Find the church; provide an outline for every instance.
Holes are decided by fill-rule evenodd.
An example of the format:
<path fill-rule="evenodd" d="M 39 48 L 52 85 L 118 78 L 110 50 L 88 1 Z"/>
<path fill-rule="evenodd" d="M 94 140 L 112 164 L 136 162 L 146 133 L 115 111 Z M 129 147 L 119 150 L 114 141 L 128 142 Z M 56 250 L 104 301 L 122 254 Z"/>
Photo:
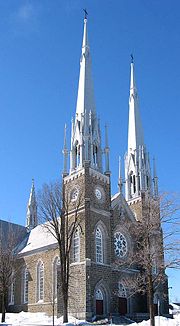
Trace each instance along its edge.
<path fill-rule="evenodd" d="M 73 238 L 70 271 L 71 284 L 69 292 L 69 314 L 81 319 L 91 320 L 95 317 L 106 317 L 110 314 L 129 316 L 135 319 L 139 315 L 148 313 L 147 298 L 138 294 L 130 295 L 125 279 L 133 277 L 138 271 L 136 266 L 126 268 L 126 261 L 133 252 L 135 247 L 134 238 L 127 225 L 131 224 L 132 228 L 137 222 L 143 218 L 144 201 L 148 198 L 158 198 L 158 180 L 154 163 L 153 176 L 151 174 L 151 166 L 148 153 L 145 145 L 138 101 L 138 96 L 135 79 L 133 56 L 130 67 L 129 120 L 128 131 L 127 152 L 125 156 L 125 180 L 123 180 L 120 161 L 119 166 L 118 193 L 111 195 L 111 176 L 109 154 L 108 131 L 106 127 L 105 142 L 105 148 L 102 148 L 101 139 L 101 131 L 95 105 L 93 83 L 91 71 L 91 59 L 87 28 L 87 19 L 85 15 L 83 32 L 82 51 L 80 62 L 80 73 L 75 116 L 72 121 L 71 138 L 71 150 L 67 149 L 66 132 L 65 127 L 63 157 L 64 161 L 63 176 L 64 191 L 70 195 L 71 200 L 74 204 L 81 194 L 82 200 L 78 213 L 81 218 L 81 228 L 76 230 Z M 61 295 L 59 292 L 58 279 L 59 258 L 57 240 L 38 223 L 37 214 L 37 207 L 34 182 L 33 182 L 27 209 L 26 228 L 26 235 L 16 248 L 18 272 L 9 290 L 9 310 L 15 312 L 24 311 L 37 312 L 42 311 L 52 315 L 52 297 L 54 298 L 56 314 L 62 315 L 62 308 Z M 167 291 L 162 290 L 160 298 L 160 314 L 168 314 L 168 296 Z M 125 182 L 125 196 L 122 188 Z"/>

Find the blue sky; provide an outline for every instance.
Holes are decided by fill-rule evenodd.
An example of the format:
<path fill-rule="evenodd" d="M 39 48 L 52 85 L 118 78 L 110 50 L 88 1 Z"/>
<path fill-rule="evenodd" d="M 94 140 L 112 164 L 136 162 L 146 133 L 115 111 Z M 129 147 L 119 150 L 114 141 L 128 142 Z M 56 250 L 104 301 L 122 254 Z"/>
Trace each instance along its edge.
<path fill-rule="evenodd" d="M 0 0 L 0 7 L 0 134 L 0 160 L 1 164 L 0 175 L 1 184 L 0 191 L 0 218 L 23 224 L 25 223 L 26 207 L 31 185 L 31 178 L 35 179 L 36 189 L 40 188 L 42 184 L 58 178 L 62 170 L 63 125 L 67 122 L 70 145 L 70 122 L 75 113 L 83 26 L 83 7 L 88 9 L 88 28 L 92 59 L 96 106 L 102 128 L 107 122 L 109 129 L 110 157 L 112 176 L 112 193 L 117 192 L 118 162 L 118 155 L 124 156 L 127 146 L 128 101 L 129 91 L 130 53 L 134 54 L 136 77 L 146 144 L 151 157 L 156 156 L 160 190 L 179 191 L 180 141 L 180 98 L 179 94 L 180 82 L 180 39 L 180 5 L 179 1 L 110 0 Z M 178 280 L 178 273 L 173 272 L 170 282 L 172 297 L 180 300 Z"/>

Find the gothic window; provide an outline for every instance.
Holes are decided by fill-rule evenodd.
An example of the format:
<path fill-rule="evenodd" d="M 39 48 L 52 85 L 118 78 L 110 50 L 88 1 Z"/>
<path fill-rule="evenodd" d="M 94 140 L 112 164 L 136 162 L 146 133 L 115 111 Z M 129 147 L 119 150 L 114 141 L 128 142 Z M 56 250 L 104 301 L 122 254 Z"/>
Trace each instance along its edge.
<path fill-rule="evenodd" d="M 15 283 L 14 276 L 14 272 L 12 272 L 12 282 L 9 288 L 9 291 L 8 298 L 9 296 L 8 300 L 9 298 L 8 302 L 9 300 L 9 305 L 13 305 L 14 303 L 15 289 Z"/>
<path fill-rule="evenodd" d="M 119 282 L 118 287 L 118 295 L 119 297 L 123 297 L 126 298 L 127 297 L 126 290 L 124 286 L 121 282 Z"/>
<path fill-rule="evenodd" d="M 29 276 L 29 272 L 27 268 L 26 267 L 23 271 L 23 303 L 27 303 L 28 301 L 28 286 Z"/>
<path fill-rule="evenodd" d="M 93 162 L 96 166 L 97 164 L 97 154 L 98 150 L 96 145 L 94 145 L 93 148 Z"/>
<path fill-rule="evenodd" d="M 148 176 L 146 176 L 147 188 L 148 190 L 149 186 L 149 180 Z"/>
<path fill-rule="evenodd" d="M 55 300 L 57 300 L 57 284 L 58 284 L 57 280 L 58 274 L 58 270 L 60 266 L 60 261 L 59 257 L 57 257 L 54 259 L 53 266 L 53 283 L 52 281 L 53 287 L 53 300 L 57 301 Z"/>
<path fill-rule="evenodd" d="M 133 192 L 136 193 L 136 179 L 134 174 L 133 177 Z"/>
<path fill-rule="evenodd" d="M 136 178 L 134 174 L 133 175 L 133 171 L 132 170 L 129 177 L 130 185 L 130 194 L 132 195 L 136 193 Z"/>
<path fill-rule="evenodd" d="M 78 143 L 77 144 L 75 148 L 75 159 L 76 167 L 78 167 L 80 163 L 80 147 Z"/>
<path fill-rule="evenodd" d="M 80 238 L 79 229 L 76 229 L 74 233 L 73 240 L 73 261 L 75 262 L 79 262 L 80 258 Z"/>
<path fill-rule="evenodd" d="M 97 228 L 96 231 L 96 262 L 99 263 L 103 263 L 103 238 L 102 233 L 100 228 Z"/>
<path fill-rule="evenodd" d="M 140 174 L 138 172 L 138 193 L 140 190 Z"/>
<path fill-rule="evenodd" d="M 125 256 L 127 253 L 127 241 L 125 237 L 122 233 L 118 232 L 116 232 L 114 236 L 114 245 L 115 255 L 121 258 Z"/>
<path fill-rule="evenodd" d="M 39 262 L 37 268 L 37 301 L 43 301 L 44 297 L 44 267 L 43 262 Z"/>
<path fill-rule="evenodd" d="M 130 187 L 130 194 L 132 197 L 133 191 L 133 173 L 132 170 L 129 177 Z"/>
<path fill-rule="evenodd" d="M 96 292 L 96 300 L 103 300 L 103 294 L 101 290 L 99 289 L 97 289 Z"/>

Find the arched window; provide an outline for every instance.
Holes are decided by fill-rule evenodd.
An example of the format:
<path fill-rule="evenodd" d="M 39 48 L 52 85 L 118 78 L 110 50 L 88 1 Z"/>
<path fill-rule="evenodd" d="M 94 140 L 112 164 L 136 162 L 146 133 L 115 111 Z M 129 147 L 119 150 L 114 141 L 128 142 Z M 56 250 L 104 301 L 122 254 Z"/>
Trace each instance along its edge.
<path fill-rule="evenodd" d="M 25 269 L 24 267 L 23 274 L 23 303 L 28 303 L 28 289 L 29 273 L 27 266 Z"/>
<path fill-rule="evenodd" d="M 37 301 L 43 301 L 44 297 L 44 267 L 43 262 L 39 262 L 37 268 Z"/>
<path fill-rule="evenodd" d="M 80 147 L 78 143 L 77 142 L 75 149 L 75 166 L 78 167 L 80 163 Z"/>
<path fill-rule="evenodd" d="M 79 262 L 80 260 L 80 238 L 79 229 L 77 228 L 74 233 L 73 240 L 73 261 L 75 262 Z"/>
<path fill-rule="evenodd" d="M 58 274 L 58 270 L 60 266 L 60 261 L 59 257 L 57 257 L 54 259 L 53 266 L 53 273 L 52 278 L 53 276 L 53 283 L 52 281 L 53 287 L 53 300 L 55 300 L 56 302 L 57 298 L 57 286 L 58 282 L 57 280 Z"/>
<path fill-rule="evenodd" d="M 14 304 L 15 288 L 15 284 L 14 271 L 12 271 L 11 280 L 11 284 L 9 288 L 8 298 L 9 304 L 9 305 L 13 305 Z"/>
<path fill-rule="evenodd" d="M 136 178 L 134 174 L 133 176 L 133 189 L 134 195 L 136 192 Z"/>
<path fill-rule="evenodd" d="M 127 297 L 126 290 L 124 286 L 120 281 L 118 284 L 118 296 L 121 297 L 126 298 Z"/>
<path fill-rule="evenodd" d="M 101 229 L 98 227 L 96 230 L 96 262 L 99 263 L 103 263 L 103 238 Z"/>
<path fill-rule="evenodd" d="M 101 290 L 99 289 L 97 289 L 96 292 L 96 300 L 103 300 L 103 294 Z"/>
<path fill-rule="evenodd" d="M 97 157 L 98 149 L 96 145 L 94 145 L 93 148 L 93 161 L 94 165 L 97 165 Z"/>

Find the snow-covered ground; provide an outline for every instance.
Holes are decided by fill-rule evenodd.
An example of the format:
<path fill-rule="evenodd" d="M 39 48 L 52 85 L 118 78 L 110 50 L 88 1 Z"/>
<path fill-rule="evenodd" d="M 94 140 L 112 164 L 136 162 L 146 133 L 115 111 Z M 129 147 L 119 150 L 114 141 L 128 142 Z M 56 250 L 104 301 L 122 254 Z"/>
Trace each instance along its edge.
<path fill-rule="evenodd" d="M 36 313 L 23 312 L 19 313 L 7 313 L 6 316 L 6 323 L 2 325 L 23 326 L 31 326 L 29 325 L 36 326 L 48 326 L 52 325 L 52 317 L 48 317 L 45 313 Z M 174 315 L 174 319 L 169 319 L 162 317 L 157 317 L 155 318 L 156 326 L 180 326 L 180 313 L 178 313 Z M 69 317 L 69 323 L 65 325 L 67 326 L 82 325 L 88 324 L 88 323 L 76 319 L 72 317 Z M 148 326 L 150 325 L 149 321 L 144 321 L 140 323 L 134 323 L 130 325 L 132 326 Z M 62 325 L 62 317 L 58 319 L 55 316 L 55 325 Z M 0 317 L 1 319 L 1 315 L 0 313 Z M 116 324 L 112 324 L 113 326 Z"/>

